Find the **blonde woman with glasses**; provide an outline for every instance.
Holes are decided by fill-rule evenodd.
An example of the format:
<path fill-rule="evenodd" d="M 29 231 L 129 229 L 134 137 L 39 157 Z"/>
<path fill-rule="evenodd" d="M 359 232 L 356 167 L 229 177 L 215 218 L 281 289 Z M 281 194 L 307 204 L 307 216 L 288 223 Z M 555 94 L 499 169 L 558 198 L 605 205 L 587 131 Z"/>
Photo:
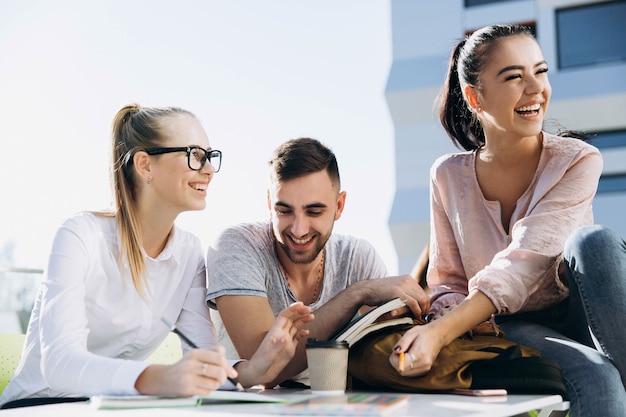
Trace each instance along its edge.
<path fill-rule="evenodd" d="M 177 396 L 205 395 L 219 388 L 231 388 L 235 379 L 248 386 L 272 379 L 292 357 L 298 340 L 308 333 L 299 327 L 313 318 L 308 307 L 299 302 L 286 308 L 276 320 L 257 355 L 244 362 L 227 361 L 223 349 L 217 342 L 206 304 L 206 270 L 203 250 L 198 237 L 175 226 L 176 217 L 184 211 L 205 209 L 208 186 L 221 165 L 222 152 L 211 148 L 206 132 L 193 114 L 180 108 L 141 107 L 134 104 L 120 108 L 113 121 L 112 144 L 112 178 L 115 206 L 111 211 L 80 213 L 68 219 L 55 235 L 46 272 L 32 312 L 21 361 L 13 378 L 0 398 L 2 409 L 61 401 L 83 400 L 94 394 L 147 394 Z M 184 358 L 172 365 L 151 364 L 145 361 L 161 344 L 171 329 L 162 322 L 173 323 L 195 346 L 182 343 Z"/>

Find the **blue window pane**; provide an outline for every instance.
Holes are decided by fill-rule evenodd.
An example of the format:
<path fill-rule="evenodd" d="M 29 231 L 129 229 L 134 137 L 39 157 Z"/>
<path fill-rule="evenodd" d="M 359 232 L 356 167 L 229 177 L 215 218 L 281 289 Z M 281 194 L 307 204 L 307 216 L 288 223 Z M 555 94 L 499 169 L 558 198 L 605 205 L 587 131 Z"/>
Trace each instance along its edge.
<path fill-rule="evenodd" d="M 622 147 L 626 148 L 626 130 L 619 130 L 621 131 L 600 132 L 590 135 L 591 139 L 589 143 L 600 149 L 613 148 L 618 147 Z"/>
<path fill-rule="evenodd" d="M 470 7 L 484 5 L 486 4 L 499 3 L 514 1 L 519 1 L 517 0 L 465 0 L 465 7 Z"/>
<path fill-rule="evenodd" d="M 597 192 L 597 194 L 613 192 L 626 192 L 626 175 L 611 175 L 609 176 L 602 176 L 599 181 Z"/>
<path fill-rule="evenodd" d="M 566 68 L 620 61 L 626 61 L 626 0 L 619 0 L 579 7 L 557 10 L 556 14 L 559 68 Z"/>

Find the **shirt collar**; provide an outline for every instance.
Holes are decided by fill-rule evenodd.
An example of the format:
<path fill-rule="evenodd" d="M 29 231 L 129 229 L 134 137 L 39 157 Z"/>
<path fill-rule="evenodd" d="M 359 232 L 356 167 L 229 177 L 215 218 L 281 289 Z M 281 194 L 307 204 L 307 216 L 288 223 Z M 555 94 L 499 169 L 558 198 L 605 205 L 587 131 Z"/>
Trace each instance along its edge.
<path fill-rule="evenodd" d="M 147 262 L 151 260 L 159 262 L 167 261 L 171 259 L 178 264 L 181 264 L 182 251 L 175 249 L 184 243 L 180 242 L 181 236 L 180 232 L 177 232 L 178 228 L 174 225 L 169 235 L 165 246 L 161 253 L 155 258 L 150 258 L 142 248 L 142 253 Z M 121 239 L 118 229 L 117 233 L 118 237 L 117 242 L 119 254 L 121 251 Z M 122 263 L 125 267 L 129 266 L 127 255 L 122 258 Z"/>

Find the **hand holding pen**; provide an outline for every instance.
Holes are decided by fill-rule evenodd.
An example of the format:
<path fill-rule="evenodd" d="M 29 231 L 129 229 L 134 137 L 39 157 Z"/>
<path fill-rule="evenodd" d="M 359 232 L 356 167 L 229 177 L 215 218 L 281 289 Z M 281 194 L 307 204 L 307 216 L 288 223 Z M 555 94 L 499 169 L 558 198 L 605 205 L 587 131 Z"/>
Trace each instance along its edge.
<path fill-rule="evenodd" d="M 172 332 L 176 334 L 186 343 L 193 349 L 198 349 L 199 347 L 184 334 L 172 324 L 168 322 L 165 318 L 161 318 L 161 320 L 170 330 Z M 235 388 L 239 390 L 243 390 L 242 385 L 233 378 L 227 377 L 228 381 L 233 384 Z M 206 375 L 209 365 L 208 363 L 203 363 L 201 371 L 202 375 Z"/>

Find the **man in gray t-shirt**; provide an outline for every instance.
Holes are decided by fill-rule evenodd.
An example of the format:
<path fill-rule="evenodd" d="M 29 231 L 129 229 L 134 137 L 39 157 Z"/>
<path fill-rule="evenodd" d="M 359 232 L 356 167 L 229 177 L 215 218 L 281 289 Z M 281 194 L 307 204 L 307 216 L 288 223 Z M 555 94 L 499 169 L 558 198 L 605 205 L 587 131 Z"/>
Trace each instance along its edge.
<path fill-rule="evenodd" d="M 271 217 L 269 222 L 236 225 L 224 231 L 208 251 L 207 258 L 208 285 L 207 304 L 215 310 L 212 314 L 220 341 L 226 348 L 228 357 L 248 359 L 254 355 L 279 312 L 295 301 L 301 301 L 314 310 L 315 320 L 305 325 L 310 337 L 324 340 L 329 338 L 346 324 L 361 307 L 378 305 L 395 297 L 406 299 L 407 306 L 417 317 L 428 311 L 429 298 L 412 276 L 388 277 L 384 263 L 373 247 L 364 240 L 332 233 L 334 222 L 339 219 L 345 205 L 346 193 L 340 190 L 339 173 L 335 156 L 329 149 L 316 140 L 303 138 L 289 141 L 278 147 L 270 161 L 271 184 L 268 193 L 268 203 Z M 305 343 L 299 343 L 291 360 L 276 378 L 266 381 L 266 386 L 270 387 L 288 379 L 297 379 L 297 375 L 306 369 Z"/>

